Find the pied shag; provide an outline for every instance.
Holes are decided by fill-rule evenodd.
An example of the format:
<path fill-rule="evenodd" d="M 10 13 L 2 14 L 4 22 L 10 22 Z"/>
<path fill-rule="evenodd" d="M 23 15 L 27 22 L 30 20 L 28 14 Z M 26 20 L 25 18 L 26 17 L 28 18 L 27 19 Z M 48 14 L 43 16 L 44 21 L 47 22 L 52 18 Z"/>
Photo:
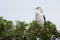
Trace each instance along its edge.
<path fill-rule="evenodd" d="M 43 9 L 41 7 L 37 7 L 36 10 L 36 14 L 35 19 L 38 23 L 40 26 L 44 26 L 46 23 L 46 19 L 44 14 L 43 13 Z"/>

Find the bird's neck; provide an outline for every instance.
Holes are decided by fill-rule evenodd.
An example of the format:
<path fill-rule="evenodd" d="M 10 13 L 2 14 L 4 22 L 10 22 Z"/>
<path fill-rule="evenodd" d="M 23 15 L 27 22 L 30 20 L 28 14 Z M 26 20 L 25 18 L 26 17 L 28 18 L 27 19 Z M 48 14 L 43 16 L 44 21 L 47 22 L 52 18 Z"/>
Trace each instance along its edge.
<path fill-rule="evenodd" d="M 36 15 L 40 15 L 44 13 L 36 13 Z"/>
<path fill-rule="evenodd" d="M 35 10 L 37 11 L 35 12 L 40 14 L 41 12 L 41 10 Z"/>

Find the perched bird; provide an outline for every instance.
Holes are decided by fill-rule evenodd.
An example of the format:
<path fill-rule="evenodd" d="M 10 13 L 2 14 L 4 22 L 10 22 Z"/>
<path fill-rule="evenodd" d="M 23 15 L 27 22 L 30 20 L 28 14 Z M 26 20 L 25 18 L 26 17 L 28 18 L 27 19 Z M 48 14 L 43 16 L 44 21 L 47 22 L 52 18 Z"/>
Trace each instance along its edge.
<path fill-rule="evenodd" d="M 44 26 L 46 22 L 45 14 L 44 16 L 43 13 L 43 9 L 41 7 L 37 7 L 36 9 L 36 13 L 35 20 L 37 21 L 40 26 Z"/>

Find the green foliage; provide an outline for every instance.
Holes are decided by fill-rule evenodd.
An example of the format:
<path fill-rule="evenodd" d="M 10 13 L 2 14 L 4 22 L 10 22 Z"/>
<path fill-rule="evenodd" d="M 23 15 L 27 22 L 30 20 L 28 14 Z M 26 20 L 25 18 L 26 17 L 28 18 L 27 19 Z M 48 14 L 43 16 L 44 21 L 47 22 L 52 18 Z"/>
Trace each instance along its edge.
<path fill-rule="evenodd" d="M 60 38 L 60 32 L 56 29 L 56 25 L 49 21 L 46 21 L 46 24 L 42 27 L 37 23 L 38 22 L 34 20 L 30 23 L 29 24 L 23 21 L 16 21 L 16 25 L 13 25 L 13 22 L 9 20 L 3 19 L 3 17 L 0 17 L 0 37 L 4 38 L 3 39 L 8 37 L 10 34 L 11 38 L 14 38 L 14 36 L 16 40 L 24 40 L 24 36 L 25 38 L 26 36 L 27 40 L 37 40 L 35 39 L 40 38 L 42 40 L 51 40 L 51 36 L 54 35 L 59 36 Z M 15 27 L 17 29 L 12 29 Z M 28 26 L 28 30 L 27 28 Z M 9 39 L 8 38 L 8 40 L 9 40 Z"/>
<path fill-rule="evenodd" d="M 26 27 L 29 25 L 23 21 L 16 21 L 16 30 L 14 31 L 15 35 L 16 35 L 20 36 L 16 39 L 21 40 L 22 40 L 23 36 L 26 31 Z"/>
<path fill-rule="evenodd" d="M 41 28 L 37 22 L 38 21 L 34 21 L 33 19 L 32 23 L 30 23 L 29 29 L 27 31 L 28 39 L 32 40 L 36 40 L 36 37 L 39 37 L 40 31 Z"/>

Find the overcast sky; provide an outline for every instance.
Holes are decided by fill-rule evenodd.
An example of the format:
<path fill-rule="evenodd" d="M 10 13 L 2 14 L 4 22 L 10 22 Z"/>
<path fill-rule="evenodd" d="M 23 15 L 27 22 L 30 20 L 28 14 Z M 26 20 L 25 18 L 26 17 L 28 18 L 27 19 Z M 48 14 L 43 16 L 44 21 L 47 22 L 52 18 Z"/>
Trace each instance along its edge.
<path fill-rule="evenodd" d="M 39 6 L 42 7 L 42 8 L 44 12 L 43 13 L 46 17 L 46 19 L 51 21 L 52 22 L 56 24 L 58 30 L 60 30 L 60 0 L 0 0 L 0 16 L 2 16 L 6 19 L 14 21 L 18 20 L 22 20 L 28 22 L 28 23 L 35 19 L 35 8 Z"/>

